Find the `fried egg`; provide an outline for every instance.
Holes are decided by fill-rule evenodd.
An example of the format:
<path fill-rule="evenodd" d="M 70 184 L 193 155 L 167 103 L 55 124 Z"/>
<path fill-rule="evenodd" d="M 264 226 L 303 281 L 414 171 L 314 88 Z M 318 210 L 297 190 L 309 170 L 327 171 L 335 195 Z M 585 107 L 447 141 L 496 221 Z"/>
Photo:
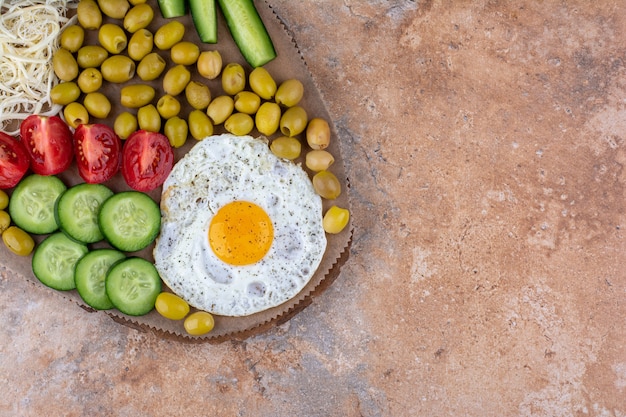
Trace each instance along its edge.
<path fill-rule="evenodd" d="M 162 225 L 153 253 L 157 270 L 168 287 L 194 307 L 217 315 L 230 316 L 246 316 L 280 305 L 297 295 L 309 281 L 321 262 L 327 243 L 322 224 L 322 200 L 316 193 L 306 172 L 293 162 L 280 159 L 271 152 L 265 140 L 250 137 L 224 134 L 208 137 L 199 142 L 176 164 L 163 185 L 161 201 Z"/>

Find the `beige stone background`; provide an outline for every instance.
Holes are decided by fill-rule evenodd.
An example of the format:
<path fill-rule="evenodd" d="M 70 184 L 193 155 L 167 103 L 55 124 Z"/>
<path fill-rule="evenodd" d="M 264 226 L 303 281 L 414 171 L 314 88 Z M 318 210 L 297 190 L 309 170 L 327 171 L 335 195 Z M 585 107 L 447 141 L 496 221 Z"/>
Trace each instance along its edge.
<path fill-rule="evenodd" d="M 446 1 L 356 0 L 308 2 L 273 0 L 269 3 L 294 36 L 326 100 L 338 132 L 350 180 L 355 231 L 351 257 L 336 282 L 309 307 L 283 326 L 244 341 L 213 345 L 181 344 L 119 325 L 103 314 L 90 314 L 43 289 L 3 274 L 0 281 L 0 386 L 0 414 L 4 416 L 210 416 L 626 416 L 626 277 L 624 265 L 626 219 L 624 198 L 626 150 L 626 4 L 619 1 Z"/>

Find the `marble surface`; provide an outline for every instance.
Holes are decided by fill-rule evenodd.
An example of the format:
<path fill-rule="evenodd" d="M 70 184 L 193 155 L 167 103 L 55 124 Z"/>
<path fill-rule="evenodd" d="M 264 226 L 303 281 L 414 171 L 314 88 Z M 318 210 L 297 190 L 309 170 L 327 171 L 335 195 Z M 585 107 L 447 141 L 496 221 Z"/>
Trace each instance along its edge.
<path fill-rule="evenodd" d="M 626 219 L 625 186 L 626 142 L 626 3 L 611 1 L 355 1 L 300 2 L 271 0 L 270 4 L 294 36 L 326 100 L 338 132 L 350 181 L 355 231 L 351 257 L 336 282 L 307 309 L 282 326 L 247 340 L 216 345 L 179 344 L 114 323 L 106 314 L 90 314 L 46 290 L 4 273 L 0 280 L 0 375 L 2 416 L 160 416 L 164 415 L 275 416 L 626 416 L 626 275 L 624 265 Z"/>

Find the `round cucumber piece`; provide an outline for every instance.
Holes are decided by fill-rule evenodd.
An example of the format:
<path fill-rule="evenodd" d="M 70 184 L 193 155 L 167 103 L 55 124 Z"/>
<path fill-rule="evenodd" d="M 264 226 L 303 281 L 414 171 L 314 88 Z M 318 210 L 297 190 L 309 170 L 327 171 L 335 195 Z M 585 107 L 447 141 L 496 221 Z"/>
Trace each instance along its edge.
<path fill-rule="evenodd" d="M 69 188 L 61 195 L 57 201 L 55 213 L 60 229 L 73 239 L 86 244 L 98 242 L 104 238 L 99 226 L 98 219 L 98 214 L 102 203 L 113 195 L 113 191 L 104 185 L 100 184 L 96 184 L 82 183 Z"/>
<path fill-rule="evenodd" d="M 116 263 L 110 268 L 105 280 L 106 293 L 113 304 L 119 311 L 125 314 L 133 316 L 138 316 L 147 314 L 154 308 L 156 299 L 162 288 L 161 279 L 154 265 L 143 258 L 135 257 L 130 257 Z"/>
<path fill-rule="evenodd" d="M 25 231 L 34 234 L 49 234 L 59 229 L 55 217 L 55 205 L 58 198 L 67 188 L 65 184 L 56 176 L 43 176 L 36 174 L 32 174 L 21 181 L 14 190 L 11 196 L 9 204 L 9 210 L 11 218 L 16 225 Z"/>
<path fill-rule="evenodd" d="M 88 247 L 73 240 L 61 232 L 56 232 L 43 240 L 35 250 L 32 260 L 32 267 L 34 275 L 44 284 L 54 289 L 65 291 L 70 290 L 75 288 L 74 271 L 76 263 L 88 252 Z"/>
<path fill-rule="evenodd" d="M 114 249 L 103 248 L 101 249 L 96 249 L 88 253 L 77 262 L 75 269 L 74 278 L 77 291 L 85 303 L 89 306 L 97 310 L 107 310 L 115 307 L 106 294 L 105 281 L 106 275 L 112 265 L 126 257 L 122 252 Z"/>

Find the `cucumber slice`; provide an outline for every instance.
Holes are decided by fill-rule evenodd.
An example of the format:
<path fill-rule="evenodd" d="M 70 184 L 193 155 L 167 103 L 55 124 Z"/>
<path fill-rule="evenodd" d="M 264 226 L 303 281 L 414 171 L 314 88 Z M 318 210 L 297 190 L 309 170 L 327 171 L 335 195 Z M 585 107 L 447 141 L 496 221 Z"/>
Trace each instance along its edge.
<path fill-rule="evenodd" d="M 48 234 L 57 230 L 58 226 L 55 217 L 55 205 L 58 198 L 67 188 L 65 184 L 56 176 L 44 176 L 33 174 L 24 179 L 17 185 L 12 194 L 10 199 L 9 208 L 10 215 L 14 223 L 19 227 L 25 231 L 34 234 Z"/>
<path fill-rule="evenodd" d="M 171 18 L 184 16 L 186 13 L 186 4 L 185 0 L 158 0 L 158 4 L 162 15 L 165 18 Z"/>
<path fill-rule="evenodd" d="M 156 299 L 162 288 L 161 279 L 154 265 L 143 258 L 135 257 L 131 257 L 116 263 L 110 268 L 105 280 L 106 289 L 106 293 L 113 304 L 119 311 L 125 314 L 133 316 L 138 316 L 146 314 L 154 308 Z"/>
<path fill-rule="evenodd" d="M 101 206 L 98 218 L 100 228 L 105 238 L 113 247 L 126 252 L 134 252 L 145 248 L 153 242 L 160 230 L 161 220 L 160 209 L 156 202 L 146 194 L 138 191 L 126 191 L 114 195 L 105 201 Z"/>
<path fill-rule="evenodd" d="M 71 239 L 62 232 L 56 232 L 43 240 L 36 249 L 33 255 L 32 262 L 32 267 L 34 275 L 45 285 L 54 289 L 63 291 L 70 290 L 75 288 L 74 274 L 75 264 L 89 251 L 86 246 Z"/>
<path fill-rule="evenodd" d="M 221 9 L 225 18 L 227 25 L 234 40 L 246 61 L 254 68 L 261 66 L 273 60 L 276 56 L 276 52 L 274 46 L 265 26 L 262 21 L 254 4 L 253 0 L 218 0 Z"/>
<path fill-rule="evenodd" d="M 57 199 L 55 214 L 60 229 L 73 239 L 86 244 L 100 241 L 104 237 L 99 227 L 98 220 L 98 214 L 102 203 L 113 195 L 113 191 L 104 185 L 100 184 L 96 184 L 82 183 L 69 188 Z"/>
<path fill-rule="evenodd" d="M 105 278 L 111 266 L 126 257 L 122 252 L 112 249 L 103 248 L 94 250 L 85 255 L 77 262 L 74 274 L 74 278 L 77 291 L 85 303 L 96 310 L 107 310 L 115 307 L 106 294 L 105 283 Z"/>
<path fill-rule="evenodd" d="M 211 43 L 213 44 L 217 42 L 217 11 L 216 0 L 189 0 L 190 13 L 195 27 L 201 41 L 205 43 Z"/>

